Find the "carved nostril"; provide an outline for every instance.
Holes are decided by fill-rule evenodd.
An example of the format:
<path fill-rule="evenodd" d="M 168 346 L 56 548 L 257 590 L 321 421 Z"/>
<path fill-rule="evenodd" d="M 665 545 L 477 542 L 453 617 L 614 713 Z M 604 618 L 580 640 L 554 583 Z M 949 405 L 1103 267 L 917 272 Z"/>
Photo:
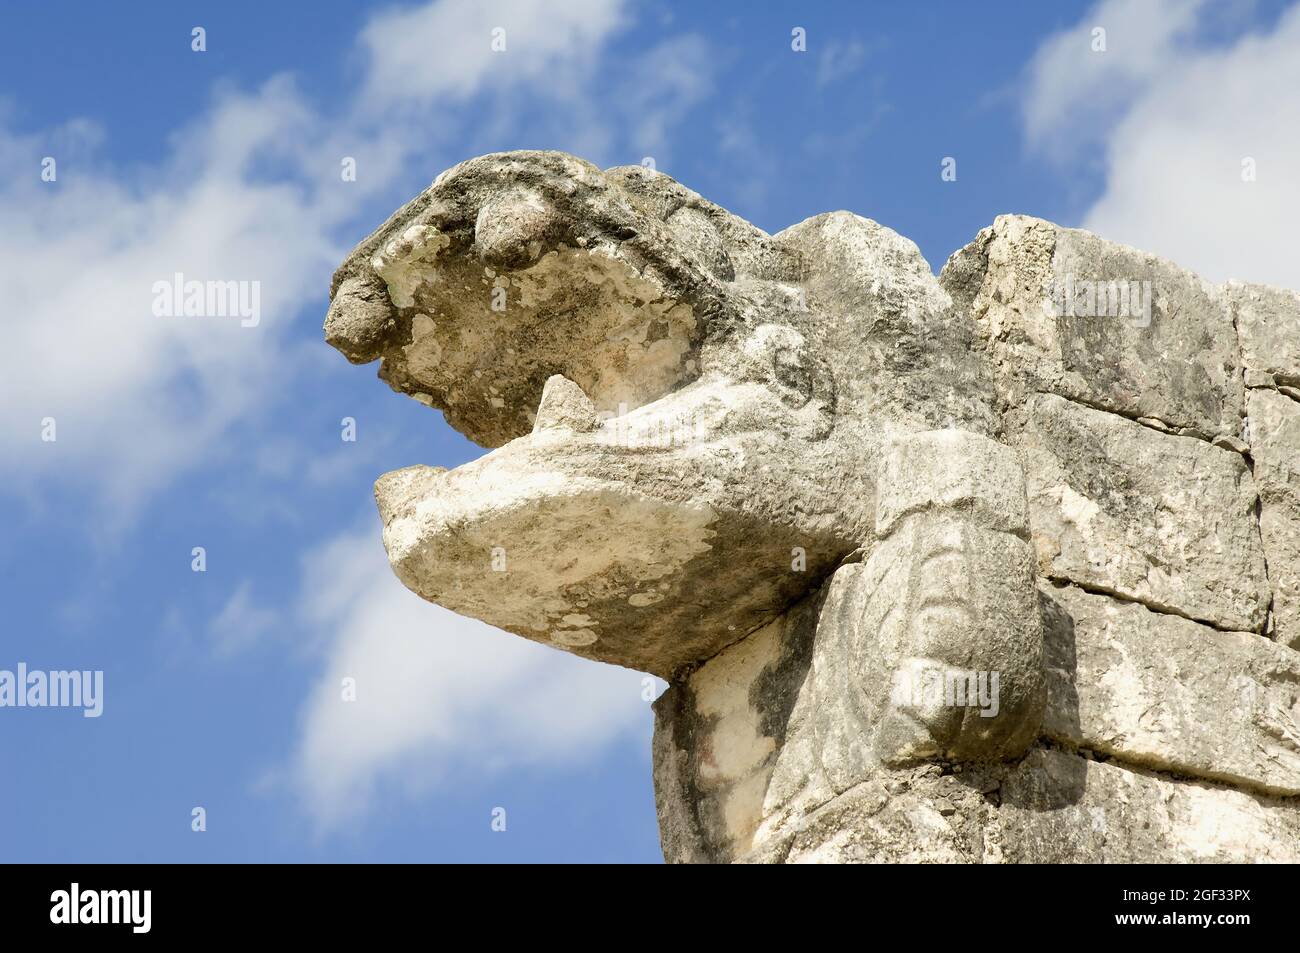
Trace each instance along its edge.
<path fill-rule="evenodd" d="M 475 245 L 480 259 L 484 264 L 497 269 L 510 270 L 524 268 L 534 263 L 546 248 L 557 240 L 558 219 L 553 210 L 541 197 L 531 192 L 513 192 L 494 198 L 480 208 L 475 225 Z"/>
<path fill-rule="evenodd" d="M 326 342 L 343 353 L 351 363 L 366 363 L 382 355 L 388 337 L 394 328 L 394 311 L 385 283 L 378 277 L 368 275 L 349 277 L 341 283 L 333 296 L 324 325 Z"/>

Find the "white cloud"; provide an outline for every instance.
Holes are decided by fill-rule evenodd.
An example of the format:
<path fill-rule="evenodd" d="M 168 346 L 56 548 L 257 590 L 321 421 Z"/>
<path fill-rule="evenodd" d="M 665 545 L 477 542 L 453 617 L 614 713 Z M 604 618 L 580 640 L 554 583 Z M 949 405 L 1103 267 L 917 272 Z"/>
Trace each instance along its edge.
<path fill-rule="evenodd" d="M 1111 98 L 1107 121 L 1099 128 L 1105 187 L 1080 224 L 1100 235 L 1164 255 L 1212 280 L 1238 279 L 1300 287 L 1300 260 L 1295 253 L 1295 222 L 1300 219 L 1300 30 L 1300 7 L 1291 7 L 1268 33 L 1250 32 L 1218 46 L 1179 44 L 1168 37 L 1188 35 L 1203 22 L 1187 23 L 1187 4 L 1149 4 L 1173 13 L 1159 28 L 1162 51 L 1142 66 L 1121 66 L 1118 85 L 1124 93 Z M 1094 104 L 1081 92 L 1063 93 L 1071 72 L 1065 60 L 1045 67 L 1061 40 L 1050 40 L 1035 60 L 1039 85 L 1030 90 L 1029 131 L 1080 129 L 1096 112 Z M 1074 33 L 1111 15 L 1109 2 L 1086 16 Z M 1110 81 L 1095 75 L 1078 79 L 1082 91 L 1105 87 Z M 1257 181 L 1243 181 L 1243 160 L 1249 158 L 1257 165 Z M 1155 17 L 1146 4 L 1131 4 L 1125 10 L 1143 9 L 1145 17 Z M 1112 28 L 1109 34 L 1112 51 L 1121 39 Z"/>
<path fill-rule="evenodd" d="M 257 605 L 253 599 L 251 582 L 245 580 L 239 584 L 216 617 L 209 623 L 209 634 L 213 644 L 214 653 L 221 658 L 233 657 L 252 647 L 274 631 L 281 623 L 280 613 L 273 609 Z"/>
<path fill-rule="evenodd" d="M 817 62 L 816 84 L 820 88 L 834 84 L 858 72 L 867 60 L 867 46 L 857 38 L 849 40 L 833 39 L 823 46 Z"/>
<path fill-rule="evenodd" d="M 669 129 L 712 90 L 712 55 L 706 40 L 696 35 L 684 35 L 667 40 L 651 48 L 628 66 L 628 79 L 618 97 L 619 104 L 632 121 L 631 139 L 634 147 L 654 157 L 661 168 L 669 159 Z"/>
<path fill-rule="evenodd" d="M 1135 3 L 1130 0 L 1102 0 L 1077 25 L 1051 36 L 1038 48 L 1029 66 L 1028 89 L 1023 105 L 1026 132 L 1031 143 L 1055 155 L 1065 155 L 1091 139 L 1098 125 L 1105 123 L 1125 101 L 1157 79 L 1188 42 L 1204 0 L 1151 0 Z M 1104 49 L 1098 49 L 1097 30 L 1104 31 Z"/>
<path fill-rule="evenodd" d="M 624 22 L 623 4 L 617 0 L 568 0 L 564 3 L 547 3 L 540 0 L 445 0 L 418 7 L 392 10 L 374 17 L 360 37 L 369 59 L 368 74 L 362 98 L 368 109 L 388 109 L 401 104 L 426 104 L 439 99 L 465 99 L 484 90 L 527 82 L 541 89 L 561 84 L 573 70 L 594 65 L 608 36 Z M 504 50 L 493 51 L 494 37 Z"/>
<path fill-rule="evenodd" d="M 424 602 L 401 585 L 387 564 L 373 524 L 359 533 L 341 535 L 314 551 L 304 569 L 301 613 L 304 624 L 321 639 L 327 661 L 304 710 L 302 734 L 292 769 L 292 779 L 313 819 L 326 831 L 366 813 L 377 790 L 386 785 L 417 791 L 440 782 L 452 771 L 460 782 L 522 765 L 573 762 L 603 754 L 612 742 L 633 738 L 645 744 L 651 717 L 640 673 L 590 662 L 519 638 Z M 356 701 L 343 700 L 343 679 L 355 679 Z"/>
<path fill-rule="evenodd" d="M 332 223 L 306 188 L 257 181 L 252 174 L 257 161 L 281 147 L 280 131 L 301 126 L 305 116 L 295 93 L 285 80 L 273 80 L 254 95 L 223 97 L 203 123 L 177 134 L 177 149 L 163 167 L 142 172 L 130 185 L 84 161 L 59 166 L 57 183 L 41 183 L 35 158 L 27 161 L 32 177 L 7 180 L 0 190 L 0 254 L 7 263 L 0 275 L 0 299 L 5 302 L 6 346 L 0 354 L 7 412 L 0 419 L 0 467 L 8 477 L 92 475 L 91 490 L 119 503 L 149 490 L 194 461 L 234 420 L 251 412 L 290 318 L 338 253 L 322 236 Z M 154 282 L 171 280 L 178 271 L 190 279 L 260 281 L 262 323 L 241 329 L 238 317 L 166 318 L 152 314 Z M 0 134 L 0 148 L 16 159 L 41 155 L 36 139 Z M 41 443 L 41 420 L 55 418 L 57 441 Z"/>

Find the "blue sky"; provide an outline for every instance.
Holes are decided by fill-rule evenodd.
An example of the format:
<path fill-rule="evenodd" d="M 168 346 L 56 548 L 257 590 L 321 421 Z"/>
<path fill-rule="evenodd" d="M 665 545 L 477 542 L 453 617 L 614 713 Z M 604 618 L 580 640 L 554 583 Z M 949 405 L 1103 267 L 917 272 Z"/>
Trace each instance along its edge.
<path fill-rule="evenodd" d="M 650 714 L 642 677 L 521 641 L 420 602 L 386 568 L 370 486 L 379 473 L 413 463 L 455 465 L 481 453 L 432 412 L 343 361 L 320 337 L 331 272 L 353 245 L 448 166 L 472 155 L 512 148 L 563 148 L 605 167 L 653 158 L 658 168 L 770 232 L 840 207 L 873 218 L 915 240 L 935 269 L 1001 212 L 1036 214 L 1165 254 L 1217 281 L 1233 277 L 1300 287 L 1293 232 L 1300 208 L 1300 15 L 1290 4 L 1177 2 L 998 4 L 565 3 L 292 4 L 50 3 L 0 12 L 0 477 L 0 668 L 104 670 L 104 715 L 88 720 L 73 710 L 0 708 L 0 861 L 658 861 L 649 761 Z M 262 320 L 154 317 L 151 285 L 175 274 L 260 282 Z M 506 53 L 488 50 L 492 27 L 506 28 Z M 340 678 L 356 678 L 357 701 L 338 699 Z M 356 158 L 356 182 L 339 177 L 343 156 Z M 193 547 L 206 549 L 207 572 L 191 571 Z M 191 831 L 192 808 L 206 809 L 207 831 Z M 193 27 L 206 29 L 206 52 L 190 50 Z M 940 179 L 943 158 L 956 158 L 957 181 Z M 356 419 L 357 441 L 341 440 L 342 418 Z M 791 50 L 793 28 L 806 29 L 807 52 Z M 56 181 L 41 181 L 43 158 L 56 159 Z M 44 418 L 56 420 L 57 440 L 41 441 Z M 491 830 L 495 807 L 506 808 L 506 831 Z M 1259 177 L 1242 182 L 1247 156 Z"/>

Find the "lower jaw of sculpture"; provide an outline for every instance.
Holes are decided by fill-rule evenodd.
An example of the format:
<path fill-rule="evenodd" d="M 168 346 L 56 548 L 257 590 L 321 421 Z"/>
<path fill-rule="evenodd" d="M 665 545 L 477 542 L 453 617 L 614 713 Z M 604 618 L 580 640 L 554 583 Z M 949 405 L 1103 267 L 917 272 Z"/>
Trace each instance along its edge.
<path fill-rule="evenodd" d="M 783 495 L 754 485 L 762 466 L 734 437 L 667 448 L 611 446 L 599 436 L 555 428 L 517 440 L 455 470 L 413 466 L 384 475 L 375 485 L 390 562 L 403 583 L 422 598 L 520 635 L 592 658 L 670 677 L 687 664 L 709 656 L 780 614 L 834 569 L 855 544 L 830 530 L 831 518 L 791 520 L 773 511 L 789 505 Z"/>

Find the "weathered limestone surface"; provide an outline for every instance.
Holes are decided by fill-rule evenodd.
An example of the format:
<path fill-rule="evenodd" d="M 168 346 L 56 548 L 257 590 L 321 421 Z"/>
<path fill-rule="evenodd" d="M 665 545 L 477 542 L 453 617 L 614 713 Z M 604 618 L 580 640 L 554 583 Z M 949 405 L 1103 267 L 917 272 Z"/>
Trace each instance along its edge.
<path fill-rule="evenodd" d="M 1069 587 L 1042 586 L 1048 700 L 1041 737 L 1115 760 L 1104 764 L 1053 749 L 1039 750 L 1022 762 L 980 759 L 886 765 L 870 751 L 872 716 L 847 700 L 861 690 L 843 683 L 846 670 L 867 690 L 889 681 L 871 666 L 845 659 L 845 646 L 870 637 L 868 566 L 853 563 L 838 570 L 827 587 L 775 624 L 725 651 L 660 698 L 656 705 L 655 773 L 666 855 L 670 861 L 829 861 L 1058 862 L 1071 860 L 1154 861 L 1289 859 L 1300 856 L 1300 844 L 1251 840 L 1300 836 L 1300 812 L 1289 798 L 1300 792 L 1300 654 L 1251 633 L 1230 633 Z M 1152 817 L 1142 814 L 1142 798 L 1151 798 Z"/>
<path fill-rule="evenodd" d="M 898 441 L 879 463 L 877 529 L 882 539 L 866 562 L 841 566 L 824 589 L 803 601 L 783 619 L 724 651 L 665 693 L 656 704 L 656 792 L 665 827 L 665 854 L 671 859 L 737 860 L 778 835 L 803 814 L 891 768 L 904 769 L 924 761 L 994 761 L 1023 754 L 1039 733 L 1046 697 L 1040 613 L 1027 530 L 1023 477 L 1011 449 L 974 434 L 954 430 L 926 432 Z M 979 481 L 953 477 L 962 473 L 983 475 Z"/>
<path fill-rule="evenodd" d="M 1300 863 L 1300 812 L 1288 801 L 1094 760 L 1051 748 L 1035 748 L 1018 765 L 975 765 L 956 773 L 943 773 L 937 765 L 863 783 L 807 813 L 791 827 L 737 860 L 753 863 L 1071 863 L 1104 860 L 1111 863 Z"/>
<path fill-rule="evenodd" d="M 822 613 L 836 614 L 858 565 L 842 566 L 824 591 L 812 594 L 790 612 L 725 650 L 692 674 L 673 685 L 655 701 L 654 781 L 664 854 L 670 862 L 713 862 L 733 859 L 750 851 L 759 835 L 759 827 L 772 812 L 796 803 L 804 805 L 831 797 L 830 789 L 817 779 L 820 770 L 811 732 L 797 728 L 807 720 L 807 711 L 793 712 L 809 670 L 815 633 Z M 784 767 L 774 780 L 779 759 Z"/>
<path fill-rule="evenodd" d="M 665 176 L 636 166 L 604 170 L 559 152 L 515 152 L 473 158 L 445 172 L 355 249 L 335 275 L 324 336 L 352 363 L 376 362 L 388 386 L 442 412 L 449 424 L 491 452 L 452 471 L 415 462 L 376 481 L 384 544 L 398 578 L 424 598 L 565 651 L 662 675 L 671 686 L 655 704 L 654 786 L 665 857 L 676 862 L 1095 862 L 1300 861 L 1300 295 L 1276 288 L 1211 284 L 1161 258 L 1032 218 L 1003 215 L 934 275 L 912 241 L 851 212 L 824 213 L 770 236 Z"/>
<path fill-rule="evenodd" d="M 1300 386 L 1300 292 L 1267 286 L 1231 282 L 1226 287 L 1236 324 L 1244 367 L 1258 376 L 1255 380 L 1269 379 L 1269 384 Z"/>
<path fill-rule="evenodd" d="M 1257 494 L 1248 468 L 1240 455 L 1193 438 L 1163 434 L 1145 426 L 1050 395 L 1036 394 L 1007 416 L 1010 439 L 1020 451 L 1029 485 L 1030 520 L 1041 573 L 1051 578 L 1064 579 L 1229 629 L 1255 631 L 1263 628 L 1269 600 L 1267 577 L 1255 511 Z"/>
<path fill-rule="evenodd" d="M 1294 649 L 1300 649 L 1300 531 L 1300 431 L 1300 402 L 1270 389 L 1253 389 L 1248 392 L 1248 406 L 1254 474 L 1261 500 L 1259 521 L 1273 595 L 1272 620 L 1276 640 Z"/>
<path fill-rule="evenodd" d="M 1136 603 L 1125 603 L 1067 586 L 1043 586 L 1045 654 L 1050 693 L 1042 734 L 1066 745 L 1113 755 L 1126 763 L 1206 778 L 1278 795 L 1300 795 L 1300 654 L 1251 633 L 1224 632 L 1172 615 L 1156 613 Z"/>
<path fill-rule="evenodd" d="M 928 759 L 960 761 L 1007 757 L 1023 752 L 1036 735 L 1044 702 L 1042 640 L 1026 514 L 1024 478 L 1012 450 L 993 441 L 959 430 L 925 432 L 899 441 L 881 459 L 878 481 L 877 540 L 856 581 L 851 617 L 842 624 L 821 625 L 813 655 L 816 678 L 818 730 L 825 769 L 837 791 L 845 789 L 863 775 L 867 763 L 903 764 Z M 980 692 L 996 696 L 996 704 L 980 699 Z"/>
<path fill-rule="evenodd" d="M 1170 262 L 1087 233 L 1025 216 L 1003 215 L 948 261 L 940 282 L 969 313 L 988 349 L 1002 396 L 1012 406 L 1034 391 L 1048 392 L 1132 418 L 1150 418 L 1206 436 L 1239 436 L 1243 386 L 1231 312 L 1224 292 Z"/>
<path fill-rule="evenodd" d="M 1300 861 L 1300 813 L 1292 802 L 1190 780 L 1176 780 L 1147 770 L 1124 768 L 1117 763 L 1086 760 L 1064 752 L 1039 749 L 1009 774 L 1001 790 L 1002 861 L 1022 863 L 1063 863 L 1089 857 L 1115 863 L 1228 863 L 1261 862 L 1294 863 Z"/>

